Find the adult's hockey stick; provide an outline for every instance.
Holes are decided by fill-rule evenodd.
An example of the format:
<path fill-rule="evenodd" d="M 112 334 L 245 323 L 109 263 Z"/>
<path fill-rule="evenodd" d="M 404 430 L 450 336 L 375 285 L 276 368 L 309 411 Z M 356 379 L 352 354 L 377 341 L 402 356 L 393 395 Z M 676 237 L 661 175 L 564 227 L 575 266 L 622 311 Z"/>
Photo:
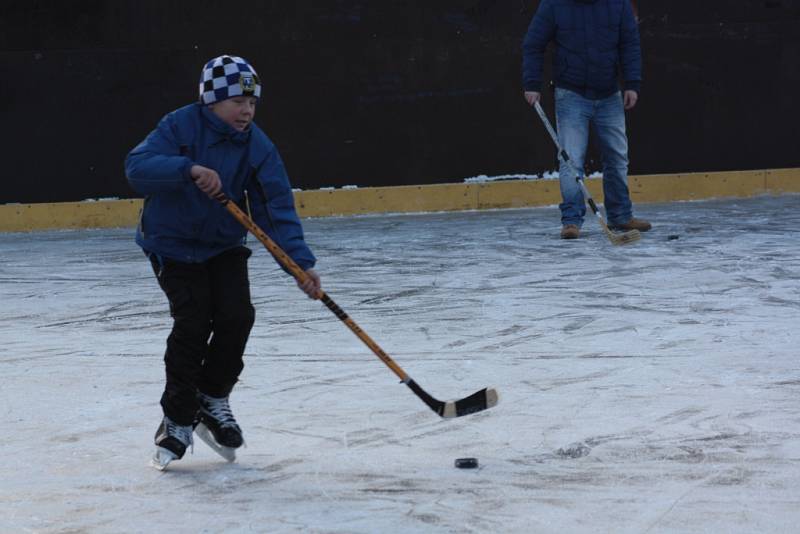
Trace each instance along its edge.
<path fill-rule="evenodd" d="M 557 148 L 559 158 L 568 170 L 568 172 L 573 173 L 592 211 L 596 216 L 605 234 L 613 245 L 619 245 L 626 244 L 638 241 L 641 237 L 640 232 L 635 229 L 622 233 L 616 233 L 611 231 L 600 212 L 580 175 L 573 168 L 568 154 L 559 144 L 557 135 L 547 116 L 537 100 L 534 106 L 549 134 Z"/>
<path fill-rule="evenodd" d="M 467 415 L 493 407 L 498 401 L 498 392 L 492 388 L 485 388 L 459 400 L 443 402 L 431 396 L 423 389 L 372 339 L 321 289 L 318 295 L 321 301 L 360 339 L 371 349 L 373 353 L 391 369 L 426 405 L 443 418 L 451 418 Z M 213 197 L 224 205 L 229 212 L 268 249 L 280 264 L 287 268 L 294 277 L 302 284 L 309 279 L 307 273 L 289 256 L 245 213 L 222 192 Z"/>

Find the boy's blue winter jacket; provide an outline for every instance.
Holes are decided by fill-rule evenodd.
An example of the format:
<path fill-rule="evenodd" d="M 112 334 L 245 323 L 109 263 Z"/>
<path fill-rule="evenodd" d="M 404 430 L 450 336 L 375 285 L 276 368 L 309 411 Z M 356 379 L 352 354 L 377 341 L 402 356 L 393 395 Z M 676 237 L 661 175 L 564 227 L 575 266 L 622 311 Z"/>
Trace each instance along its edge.
<path fill-rule="evenodd" d="M 246 229 L 218 202 L 211 199 L 194 184 L 190 176 L 190 167 L 197 164 L 213 169 L 219 174 L 225 194 L 244 209 L 249 208 L 256 223 L 304 270 L 314 266 L 316 259 L 305 243 L 290 184 L 279 153 L 269 138 L 253 123 L 246 132 L 240 132 L 224 122 L 205 106 L 191 104 L 166 115 L 146 138 L 128 154 L 125 164 L 127 178 L 134 190 L 145 196 L 136 242 L 147 252 L 188 263 L 202 262 L 226 250 L 244 244 Z"/>
<path fill-rule="evenodd" d="M 621 70 L 625 89 L 639 91 L 641 82 L 641 53 L 638 28 L 633 12 L 630 0 L 542 0 L 537 11 L 530 24 L 523 43 L 523 85 L 525 90 L 541 92 L 544 53 L 549 42 L 554 41 L 556 46 L 553 62 L 553 76 L 556 86 L 575 91 L 590 99 L 598 99 L 607 97 L 619 90 L 618 77 Z"/>

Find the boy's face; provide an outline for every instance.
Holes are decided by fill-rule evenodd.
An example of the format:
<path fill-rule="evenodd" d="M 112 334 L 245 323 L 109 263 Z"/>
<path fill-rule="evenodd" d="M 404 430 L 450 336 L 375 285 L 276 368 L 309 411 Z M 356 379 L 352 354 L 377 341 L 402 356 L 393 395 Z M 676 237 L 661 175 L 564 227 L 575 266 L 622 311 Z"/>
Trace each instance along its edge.
<path fill-rule="evenodd" d="M 257 99 L 251 96 L 237 96 L 208 105 L 209 109 L 223 121 L 239 131 L 244 131 L 250 126 L 255 114 Z"/>

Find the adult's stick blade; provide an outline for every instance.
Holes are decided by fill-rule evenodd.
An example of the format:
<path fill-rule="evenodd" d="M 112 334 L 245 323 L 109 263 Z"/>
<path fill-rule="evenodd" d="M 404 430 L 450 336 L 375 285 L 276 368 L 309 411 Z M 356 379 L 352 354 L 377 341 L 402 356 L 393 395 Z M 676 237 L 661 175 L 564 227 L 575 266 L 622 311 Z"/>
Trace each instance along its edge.
<path fill-rule="evenodd" d="M 641 239 L 641 233 L 637 230 L 632 230 L 627 232 L 621 233 L 614 233 L 609 230 L 607 234 L 612 244 L 616 245 L 620 245 L 629 244 L 637 241 Z"/>
<path fill-rule="evenodd" d="M 467 415 L 488 409 L 498 404 L 499 396 L 496 390 L 492 388 L 485 388 L 469 396 L 459 400 L 446 402 L 440 414 L 444 418 L 453 418 Z"/>

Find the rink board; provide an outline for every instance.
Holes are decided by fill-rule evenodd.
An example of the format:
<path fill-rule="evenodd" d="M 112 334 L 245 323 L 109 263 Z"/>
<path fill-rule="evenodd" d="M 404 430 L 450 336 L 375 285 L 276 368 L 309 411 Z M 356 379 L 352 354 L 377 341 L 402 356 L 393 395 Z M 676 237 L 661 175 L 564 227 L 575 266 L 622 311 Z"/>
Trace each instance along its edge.
<path fill-rule="evenodd" d="M 560 200 L 558 180 L 539 179 L 405 186 L 326 189 L 295 192 L 296 206 L 301 217 L 344 216 L 375 213 L 396 213 L 518 208 L 558 204 Z M 768 194 L 800 192 L 800 168 L 629 176 L 629 184 L 632 200 L 637 203 L 681 201 L 717 198 L 740 198 Z M 111 199 L 78 202 L 0 205 L 0 231 L 7 232 L 53 229 L 131 227 L 137 225 L 142 199 Z M 602 200 L 601 178 L 587 179 L 588 188 L 598 200 Z"/>

